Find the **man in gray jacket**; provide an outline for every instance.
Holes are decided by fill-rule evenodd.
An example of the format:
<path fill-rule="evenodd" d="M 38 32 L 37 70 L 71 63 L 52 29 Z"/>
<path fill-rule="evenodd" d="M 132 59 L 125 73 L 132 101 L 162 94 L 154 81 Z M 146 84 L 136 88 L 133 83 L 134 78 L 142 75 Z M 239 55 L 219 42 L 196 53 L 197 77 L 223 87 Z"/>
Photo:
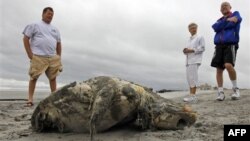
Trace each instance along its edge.
<path fill-rule="evenodd" d="M 203 37 L 197 35 L 197 31 L 198 25 L 194 23 L 190 23 L 188 27 L 191 36 L 188 42 L 187 47 L 183 49 L 183 52 L 186 56 L 186 71 L 187 79 L 189 86 L 190 90 L 190 94 L 186 97 L 183 100 L 186 102 L 191 102 L 196 103 L 197 101 L 196 92 L 196 88 L 198 84 L 198 69 L 201 64 L 202 60 L 202 55 L 205 50 L 205 42 Z"/>

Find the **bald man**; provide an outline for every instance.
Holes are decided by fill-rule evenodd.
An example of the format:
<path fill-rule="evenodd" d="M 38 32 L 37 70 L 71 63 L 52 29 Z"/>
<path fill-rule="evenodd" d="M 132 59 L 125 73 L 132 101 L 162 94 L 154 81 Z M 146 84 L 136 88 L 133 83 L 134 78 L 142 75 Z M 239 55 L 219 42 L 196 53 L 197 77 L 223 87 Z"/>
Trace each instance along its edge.
<path fill-rule="evenodd" d="M 235 67 L 234 69 L 235 64 L 237 49 L 238 49 L 240 25 L 242 19 L 238 11 L 232 12 L 231 11 L 231 7 L 230 3 L 226 2 L 221 3 L 221 8 L 220 10 L 223 16 L 219 19 L 212 26 L 212 27 L 216 33 L 214 38 L 215 50 L 213 58 L 211 64 L 211 66 L 216 68 L 216 76 L 218 88 L 217 98 L 215 98 L 219 101 L 224 101 L 225 97 L 223 90 L 223 73 L 225 69 L 227 70 L 228 74 L 233 86 L 233 93 L 231 96 L 231 100 L 236 100 L 240 98 L 240 93 L 239 89 L 237 85 L 237 77 Z"/>

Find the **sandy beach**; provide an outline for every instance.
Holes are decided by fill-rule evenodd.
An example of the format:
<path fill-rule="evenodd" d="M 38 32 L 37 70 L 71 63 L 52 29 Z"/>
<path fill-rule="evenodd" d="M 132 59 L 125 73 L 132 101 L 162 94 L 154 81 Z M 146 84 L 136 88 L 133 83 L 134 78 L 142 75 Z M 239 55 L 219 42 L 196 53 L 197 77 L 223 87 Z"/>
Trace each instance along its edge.
<path fill-rule="evenodd" d="M 191 127 L 187 127 L 183 130 L 174 130 L 149 131 L 151 130 L 144 131 L 140 131 L 127 127 L 115 128 L 103 133 L 98 133 L 95 137 L 95 141 L 181 141 L 223 141 L 223 125 L 228 124 L 250 124 L 250 109 L 249 111 L 250 103 L 250 90 L 241 90 L 241 100 L 232 101 L 230 96 L 231 90 L 226 90 L 226 99 L 222 102 L 215 101 L 215 91 L 198 91 L 199 95 L 198 94 L 199 101 L 195 104 L 191 104 L 191 106 L 198 114 L 198 118 L 195 124 Z M 39 102 L 49 94 L 45 92 L 35 93 L 35 105 L 32 107 L 24 107 L 26 92 L 8 91 L 1 91 L 0 98 L 0 141 L 8 141 L 6 140 L 16 141 L 73 141 L 77 140 L 86 141 L 90 140 L 89 134 L 63 133 L 52 132 L 46 133 L 37 133 L 31 130 L 31 126 L 30 119 L 33 111 Z M 166 98 L 172 99 L 177 102 L 182 102 L 182 98 L 189 92 L 186 91 L 180 91 L 176 92 L 162 93 L 160 95 Z"/>

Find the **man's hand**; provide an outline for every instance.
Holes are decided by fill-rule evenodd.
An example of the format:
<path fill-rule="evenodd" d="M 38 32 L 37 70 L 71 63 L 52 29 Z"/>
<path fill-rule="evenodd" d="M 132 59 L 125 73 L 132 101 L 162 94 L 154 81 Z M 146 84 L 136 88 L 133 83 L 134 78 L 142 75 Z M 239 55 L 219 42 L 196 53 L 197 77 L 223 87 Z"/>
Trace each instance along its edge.
<path fill-rule="evenodd" d="M 186 54 L 187 48 L 184 48 L 183 51 L 184 54 Z"/>
<path fill-rule="evenodd" d="M 238 21 L 237 17 L 233 16 L 235 17 L 227 18 L 227 22 L 228 21 L 236 23 Z"/>
<path fill-rule="evenodd" d="M 195 51 L 192 49 L 188 48 L 184 48 L 183 51 L 184 54 L 189 53 L 193 53 Z"/>

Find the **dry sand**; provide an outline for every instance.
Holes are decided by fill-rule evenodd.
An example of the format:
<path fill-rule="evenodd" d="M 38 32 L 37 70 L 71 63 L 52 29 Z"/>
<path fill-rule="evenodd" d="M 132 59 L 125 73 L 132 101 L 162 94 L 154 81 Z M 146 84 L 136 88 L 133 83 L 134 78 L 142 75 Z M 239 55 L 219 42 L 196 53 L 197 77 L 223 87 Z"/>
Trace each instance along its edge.
<path fill-rule="evenodd" d="M 154 131 L 139 131 L 128 127 L 124 127 L 117 129 L 112 129 L 104 133 L 97 134 L 95 138 L 96 141 L 181 141 L 223 141 L 223 124 L 250 124 L 250 90 L 241 90 L 241 100 L 232 101 L 230 98 L 231 91 L 227 90 L 226 93 L 226 99 L 222 102 L 215 101 L 215 91 L 200 91 L 198 96 L 199 100 L 197 104 L 191 104 L 192 108 L 198 113 L 198 118 L 196 122 L 193 126 L 185 128 L 184 130 L 178 130 L 174 131 L 170 130 Z M 31 108 L 24 107 L 25 101 L 19 100 L 23 98 L 20 96 L 18 101 L 0 101 L 0 140 L 7 141 L 7 140 L 24 141 L 77 141 L 75 140 L 84 141 L 89 141 L 89 134 L 64 133 L 64 134 L 55 132 L 51 133 L 36 133 L 31 130 L 30 118 L 33 111 L 41 99 L 37 99 L 34 106 Z M 164 97 L 170 98 L 178 102 L 182 102 L 182 98 L 188 92 L 174 92 L 161 94 Z M 1 92 L 0 99 L 3 99 L 3 95 L 8 96 L 16 92 Z M 25 95 L 25 92 L 22 92 L 20 95 Z M 41 94 L 39 98 L 42 98 Z"/>

